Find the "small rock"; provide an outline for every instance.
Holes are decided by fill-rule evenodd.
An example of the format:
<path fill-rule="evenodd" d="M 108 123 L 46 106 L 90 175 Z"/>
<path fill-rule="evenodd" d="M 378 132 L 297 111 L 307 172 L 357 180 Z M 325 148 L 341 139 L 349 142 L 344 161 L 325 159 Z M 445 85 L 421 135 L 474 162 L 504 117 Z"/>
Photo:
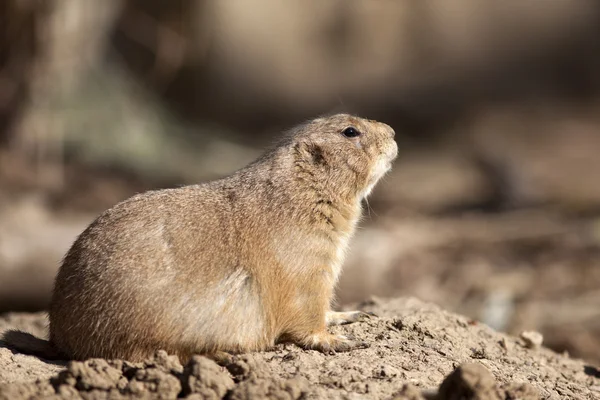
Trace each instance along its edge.
<path fill-rule="evenodd" d="M 531 349 L 535 349 L 540 348 L 543 342 L 543 335 L 540 333 L 536 331 L 524 331 L 520 334 L 520 338 L 524 341 L 526 347 Z"/>

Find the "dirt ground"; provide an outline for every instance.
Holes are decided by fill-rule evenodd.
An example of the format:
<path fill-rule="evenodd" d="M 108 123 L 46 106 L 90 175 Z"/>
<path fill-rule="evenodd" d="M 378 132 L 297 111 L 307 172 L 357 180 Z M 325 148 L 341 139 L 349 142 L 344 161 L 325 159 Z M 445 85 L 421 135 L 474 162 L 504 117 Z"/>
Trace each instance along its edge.
<path fill-rule="evenodd" d="M 372 299 L 350 307 L 375 312 L 379 317 L 367 321 L 334 328 L 368 344 L 367 348 L 331 355 L 301 349 L 292 344 L 281 344 L 271 351 L 236 356 L 220 365 L 199 355 L 183 367 L 177 359 L 159 351 L 154 359 L 141 364 L 95 359 L 84 362 L 53 363 L 13 351 L 4 345 L 0 346 L 0 399 L 22 399 L 38 396 L 65 399 L 171 398 L 248 399 L 270 398 L 283 399 L 426 399 L 600 399 L 600 370 L 579 360 L 531 344 L 523 339 L 496 332 L 485 325 L 412 298 Z M 44 335 L 45 314 L 9 314 L 0 320 L 0 331 L 10 328 L 26 329 L 38 335 Z"/>

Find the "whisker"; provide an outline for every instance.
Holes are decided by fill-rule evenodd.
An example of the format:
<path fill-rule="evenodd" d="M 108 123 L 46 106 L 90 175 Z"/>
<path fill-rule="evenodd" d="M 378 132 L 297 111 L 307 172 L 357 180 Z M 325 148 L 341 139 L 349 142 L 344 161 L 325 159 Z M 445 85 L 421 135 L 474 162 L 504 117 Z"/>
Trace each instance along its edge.
<path fill-rule="evenodd" d="M 372 209 L 370 205 L 369 201 L 367 197 L 364 198 L 366 199 L 364 199 L 367 206 L 367 211 L 369 219 L 372 219 L 371 213 Z M 374 212 L 374 211 L 372 212 L 376 215 Z"/>

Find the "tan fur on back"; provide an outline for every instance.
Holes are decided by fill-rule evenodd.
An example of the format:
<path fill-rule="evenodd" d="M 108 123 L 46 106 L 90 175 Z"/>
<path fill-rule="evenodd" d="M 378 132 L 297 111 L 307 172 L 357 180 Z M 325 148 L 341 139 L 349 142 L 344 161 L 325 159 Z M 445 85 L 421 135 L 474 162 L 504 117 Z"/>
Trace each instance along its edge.
<path fill-rule="evenodd" d="M 361 201 L 388 169 L 397 152 L 392 129 L 384 124 L 342 114 L 311 121 L 291 130 L 280 145 L 252 164 L 221 180 L 174 189 L 147 192 L 133 197 L 106 211 L 81 234 L 66 256 L 57 276 L 50 312 L 50 340 L 58 350 L 74 359 L 97 357 L 141 360 L 161 348 L 186 358 L 195 353 L 236 352 L 266 349 L 281 339 L 291 340 L 303 346 L 317 348 L 341 346 L 345 340 L 326 333 L 326 319 L 347 246 L 361 215 Z M 348 138 L 341 133 L 350 125 L 360 131 L 360 137 Z"/>

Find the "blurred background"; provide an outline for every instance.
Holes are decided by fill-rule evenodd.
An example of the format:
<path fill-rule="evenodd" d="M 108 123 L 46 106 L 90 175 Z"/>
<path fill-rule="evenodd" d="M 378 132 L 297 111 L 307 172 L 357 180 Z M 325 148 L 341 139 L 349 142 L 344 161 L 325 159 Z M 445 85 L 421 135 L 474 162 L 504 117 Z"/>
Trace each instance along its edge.
<path fill-rule="evenodd" d="M 103 210 L 139 191 L 180 185 L 224 176 L 255 158 L 286 128 L 321 114 L 345 111 L 386 122 L 395 128 L 401 151 L 393 170 L 374 192 L 365 220 L 354 241 L 339 288 L 340 304 L 376 296 L 414 295 L 513 334 L 532 329 L 543 332 L 547 346 L 600 363 L 600 3 L 596 0 L 462 0 L 446 1 L 418 0 L 378 1 L 343 0 L 288 2 L 273 0 L 230 2 L 214 0 L 7 0 L 0 2 L 0 312 L 45 309 L 60 260 L 78 233 Z"/>

